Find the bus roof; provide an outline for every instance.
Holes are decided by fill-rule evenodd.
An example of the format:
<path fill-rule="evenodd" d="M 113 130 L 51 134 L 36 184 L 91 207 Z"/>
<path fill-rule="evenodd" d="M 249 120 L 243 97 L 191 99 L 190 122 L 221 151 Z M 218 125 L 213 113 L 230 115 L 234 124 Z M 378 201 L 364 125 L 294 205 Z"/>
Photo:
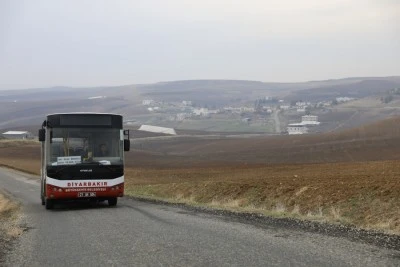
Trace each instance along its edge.
<path fill-rule="evenodd" d="M 117 114 L 105 113 L 81 112 L 74 112 L 72 113 L 59 113 L 55 114 L 47 115 L 45 123 L 47 127 L 52 127 L 50 128 L 58 127 L 65 128 L 63 127 L 85 128 L 89 127 L 106 128 L 114 128 L 123 129 L 123 119 L 122 115 Z"/>

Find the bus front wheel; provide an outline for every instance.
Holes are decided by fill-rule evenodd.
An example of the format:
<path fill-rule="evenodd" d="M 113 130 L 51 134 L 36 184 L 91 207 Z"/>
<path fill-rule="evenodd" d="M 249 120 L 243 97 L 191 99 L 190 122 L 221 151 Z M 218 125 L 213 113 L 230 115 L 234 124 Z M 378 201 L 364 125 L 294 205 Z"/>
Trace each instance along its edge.
<path fill-rule="evenodd" d="M 48 210 L 53 209 L 54 203 L 54 201 L 50 199 L 46 199 L 45 202 L 45 208 Z"/>
<path fill-rule="evenodd" d="M 109 206 L 116 206 L 117 204 L 117 197 L 112 197 L 114 198 L 109 198 L 108 201 Z"/>

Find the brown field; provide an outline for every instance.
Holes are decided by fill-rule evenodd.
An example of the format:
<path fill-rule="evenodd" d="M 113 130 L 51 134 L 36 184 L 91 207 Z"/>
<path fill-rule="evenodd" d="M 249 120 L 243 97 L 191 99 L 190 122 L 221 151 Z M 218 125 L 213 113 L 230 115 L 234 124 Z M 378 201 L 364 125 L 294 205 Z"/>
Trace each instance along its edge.
<path fill-rule="evenodd" d="M 350 224 L 369 229 L 378 229 L 386 232 L 400 234 L 400 118 L 394 118 L 367 126 L 332 134 L 300 136 L 273 136 L 254 138 L 218 139 L 186 138 L 148 142 L 126 154 L 127 167 L 126 172 L 126 193 L 129 195 L 243 211 L 257 212 L 275 216 L 290 216 L 304 219 L 325 221 Z M 0 140 L 0 164 L 37 174 L 39 173 L 39 146 L 37 142 L 6 144 Z"/>
<path fill-rule="evenodd" d="M 400 117 L 397 117 L 369 125 L 336 133 L 317 134 L 298 136 L 270 136 L 250 138 L 216 138 L 212 139 L 188 137 L 155 140 L 148 142 L 137 140 L 132 146 L 135 150 L 127 154 L 127 162 L 129 166 L 159 168 L 203 166 L 217 166 L 229 164 L 273 164 L 306 163 L 347 162 L 386 160 L 400 160 Z"/>

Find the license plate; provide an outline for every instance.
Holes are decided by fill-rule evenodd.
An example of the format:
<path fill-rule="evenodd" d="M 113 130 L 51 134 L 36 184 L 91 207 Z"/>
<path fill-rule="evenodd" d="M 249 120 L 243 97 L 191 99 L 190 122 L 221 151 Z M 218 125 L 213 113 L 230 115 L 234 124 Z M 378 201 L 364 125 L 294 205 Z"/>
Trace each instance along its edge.
<path fill-rule="evenodd" d="M 96 197 L 96 192 L 79 192 L 78 195 L 78 197 Z"/>

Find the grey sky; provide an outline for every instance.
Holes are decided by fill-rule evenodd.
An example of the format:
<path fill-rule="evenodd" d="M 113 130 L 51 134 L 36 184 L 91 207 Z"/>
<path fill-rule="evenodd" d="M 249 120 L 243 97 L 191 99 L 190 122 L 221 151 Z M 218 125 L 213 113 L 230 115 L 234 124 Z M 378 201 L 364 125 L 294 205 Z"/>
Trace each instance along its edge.
<path fill-rule="evenodd" d="M 53 86 L 57 85 L 76 86 L 117 85 L 188 79 L 240 79 L 283 82 L 313 80 L 358 76 L 379 76 L 400 75 L 400 0 L 281 0 L 277 1 L 259 0 L 154 0 L 132 1 L 36 0 L 0 0 L 0 89 L 9 89 Z"/>

